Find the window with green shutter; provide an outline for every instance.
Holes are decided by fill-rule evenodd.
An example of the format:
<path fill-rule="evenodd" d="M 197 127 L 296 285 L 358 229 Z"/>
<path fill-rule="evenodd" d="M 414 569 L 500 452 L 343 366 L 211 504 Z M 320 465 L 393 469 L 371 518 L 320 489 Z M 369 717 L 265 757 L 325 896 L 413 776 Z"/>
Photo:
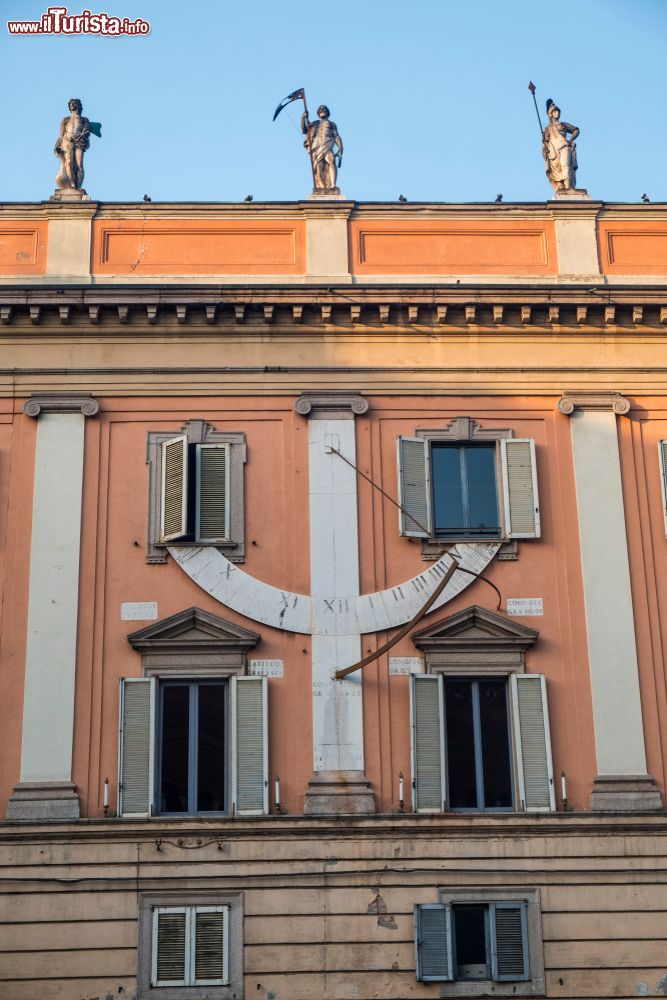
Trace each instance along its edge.
<path fill-rule="evenodd" d="M 439 903 L 417 904 L 414 909 L 416 965 L 416 979 L 426 982 L 448 982 L 447 996 L 519 996 L 536 995 L 544 992 L 544 970 L 539 890 L 531 888 L 458 888 L 439 890 Z"/>
<path fill-rule="evenodd" d="M 189 986 L 225 986 L 229 981 L 229 906 L 193 906 L 165 907 L 155 906 L 153 910 L 153 924 L 151 966 L 151 983 L 152 987 Z"/>

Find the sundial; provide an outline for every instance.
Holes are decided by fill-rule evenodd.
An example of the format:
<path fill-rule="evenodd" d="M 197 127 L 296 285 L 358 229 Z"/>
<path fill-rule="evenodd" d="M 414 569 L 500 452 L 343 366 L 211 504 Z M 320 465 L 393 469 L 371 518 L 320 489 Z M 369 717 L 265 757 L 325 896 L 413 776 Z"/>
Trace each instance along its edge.
<path fill-rule="evenodd" d="M 217 548 L 204 546 L 172 546 L 168 551 L 182 570 L 215 600 L 251 620 L 274 629 L 311 636 L 309 671 L 304 661 L 286 664 L 286 678 L 296 671 L 301 680 L 310 682 L 312 702 L 313 764 L 316 774 L 364 774 L 364 736 L 361 671 L 337 678 L 335 673 L 360 662 L 361 636 L 389 631 L 410 622 L 424 606 L 443 580 L 454 559 L 460 564 L 437 597 L 431 610 L 441 607 L 469 586 L 496 555 L 500 542 L 458 543 L 448 553 L 413 576 L 383 590 L 360 595 L 358 488 L 355 417 L 365 414 L 369 404 L 364 397 L 347 397 L 347 413 L 340 396 L 331 404 L 300 398 L 295 407 L 299 414 L 308 418 L 308 460 L 309 528 L 306 537 L 310 562 L 310 594 L 302 594 L 272 586 L 230 562 Z M 393 521 L 386 524 L 388 545 L 394 530 Z M 396 537 L 396 546 L 414 544 Z"/>

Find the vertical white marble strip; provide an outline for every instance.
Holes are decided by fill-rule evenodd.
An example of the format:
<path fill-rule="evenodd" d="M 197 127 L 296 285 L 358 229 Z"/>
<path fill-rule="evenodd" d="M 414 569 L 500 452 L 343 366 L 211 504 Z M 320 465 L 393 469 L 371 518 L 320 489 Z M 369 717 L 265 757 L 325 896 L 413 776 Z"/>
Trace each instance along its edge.
<path fill-rule="evenodd" d="M 85 416 L 79 413 L 47 414 L 39 416 L 37 436 L 32 527 L 21 769 L 21 782 L 71 781 L 81 519 Z"/>
<path fill-rule="evenodd" d="M 577 409 L 571 417 L 589 658 L 598 774 L 646 774 L 646 765 L 627 543 L 616 420 L 616 415 L 611 411 Z"/>
<path fill-rule="evenodd" d="M 328 449 L 332 446 L 356 465 L 355 419 L 309 419 L 309 481 L 311 593 L 313 597 L 355 597 L 359 595 L 359 563 L 356 472 L 339 457 Z M 351 664 L 360 658 L 361 644 L 359 635 L 314 635 L 312 640 L 313 730 L 314 770 L 364 770 L 361 675 L 356 674 L 338 682 L 333 677 L 336 668 Z"/>

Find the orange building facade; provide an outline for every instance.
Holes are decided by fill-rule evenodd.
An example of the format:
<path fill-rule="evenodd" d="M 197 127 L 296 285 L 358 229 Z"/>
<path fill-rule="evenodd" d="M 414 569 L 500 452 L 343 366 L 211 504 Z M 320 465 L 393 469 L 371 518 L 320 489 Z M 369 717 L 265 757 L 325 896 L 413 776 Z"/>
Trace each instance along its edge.
<path fill-rule="evenodd" d="M 665 824 L 667 519 L 667 210 L 580 200 L 515 205 L 365 204 L 339 199 L 263 204 L 12 204 L 0 208 L 0 502 L 2 752 L 0 756 L 2 909 L 0 996 L 13 1000 L 121 996 L 170 1000 L 338 1000 L 454 996 L 632 997 L 666 992 Z"/>

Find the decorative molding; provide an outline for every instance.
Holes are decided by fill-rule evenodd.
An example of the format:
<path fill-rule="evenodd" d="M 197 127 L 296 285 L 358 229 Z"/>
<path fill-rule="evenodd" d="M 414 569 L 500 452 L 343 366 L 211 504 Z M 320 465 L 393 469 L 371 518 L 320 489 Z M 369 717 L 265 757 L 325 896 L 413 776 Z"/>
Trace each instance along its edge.
<path fill-rule="evenodd" d="M 506 674 L 516 672 L 525 672 L 525 654 L 539 638 L 539 633 L 535 630 L 480 607 L 473 605 L 425 629 L 413 634 L 412 639 L 417 648 L 424 651 L 427 673 L 447 673 Z"/>
<path fill-rule="evenodd" d="M 215 675 L 220 676 L 246 672 L 247 653 L 256 646 L 261 639 L 260 635 L 196 607 L 192 607 L 128 635 L 128 642 L 142 657 L 142 672 L 144 676 L 187 676 L 195 673 L 199 676 Z"/>
<path fill-rule="evenodd" d="M 362 395 L 335 391 L 327 392 L 310 392 L 306 391 L 295 401 L 294 408 L 299 415 L 317 419 L 320 411 L 325 411 L 322 418 L 329 419 L 335 415 L 330 411 L 337 411 L 335 416 L 352 418 L 367 413 L 370 405 L 368 399 Z"/>
<path fill-rule="evenodd" d="M 649 775 L 598 775 L 594 781 L 591 796 L 591 807 L 594 812 L 634 812 L 661 811 L 663 806 L 660 792 L 654 779 Z"/>
<path fill-rule="evenodd" d="M 611 326 L 618 335 L 644 327 L 660 332 L 667 321 L 667 289 L 624 287 L 589 289 L 587 293 L 566 286 L 545 288 L 519 286 L 500 288 L 476 286 L 474 304 L 470 300 L 471 290 L 465 287 L 397 288 L 377 286 L 355 286 L 352 300 L 349 288 L 286 288 L 279 285 L 263 288 L 259 301 L 256 289 L 229 285 L 222 301 L 219 291 L 183 284 L 161 286 L 158 306 L 154 287 L 96 286 L 75 292 L 66 287 L 0 287 L 0 315 L 2 323 L 16 328 L 29 323 L 50 325 L 62 319 L 84 330 L 104 320 L 109 324 L 127 325 L 131 314 L 137 324 L 202 328 L 205 324 L 262 330 L 270 325 L 279 329 L 298 324 L 319 329 L 334 321 L 337 327 L 364 325 L 371 328 L 388 324 L 399 329 L 414 325 L 465 329 L 470 326 L 542 329 L 547 332 L 556 324 L 576 334 L 592 328 L 608 333 Z"/>
<path fill-rule="evenodd" d="M 570 417 L 576 409 L 587 410 L 610 410 L 619 415 L 627 415 L 631 408 L 631 403 L 627 398 L 616 392 L 587 393 L 583 392 L 566 392 L 557 403 L 558 411 Z"/>
<path fill-rule="evenodd" d="M 43 413 L 80 413 L 85 417 L 96 416 L 99 412 L 99 403 L 89 394 L 74 395 L 40 394 L 32 396 L 24 405 L 23 410 L 26 416 L 37 418 Z"/>

